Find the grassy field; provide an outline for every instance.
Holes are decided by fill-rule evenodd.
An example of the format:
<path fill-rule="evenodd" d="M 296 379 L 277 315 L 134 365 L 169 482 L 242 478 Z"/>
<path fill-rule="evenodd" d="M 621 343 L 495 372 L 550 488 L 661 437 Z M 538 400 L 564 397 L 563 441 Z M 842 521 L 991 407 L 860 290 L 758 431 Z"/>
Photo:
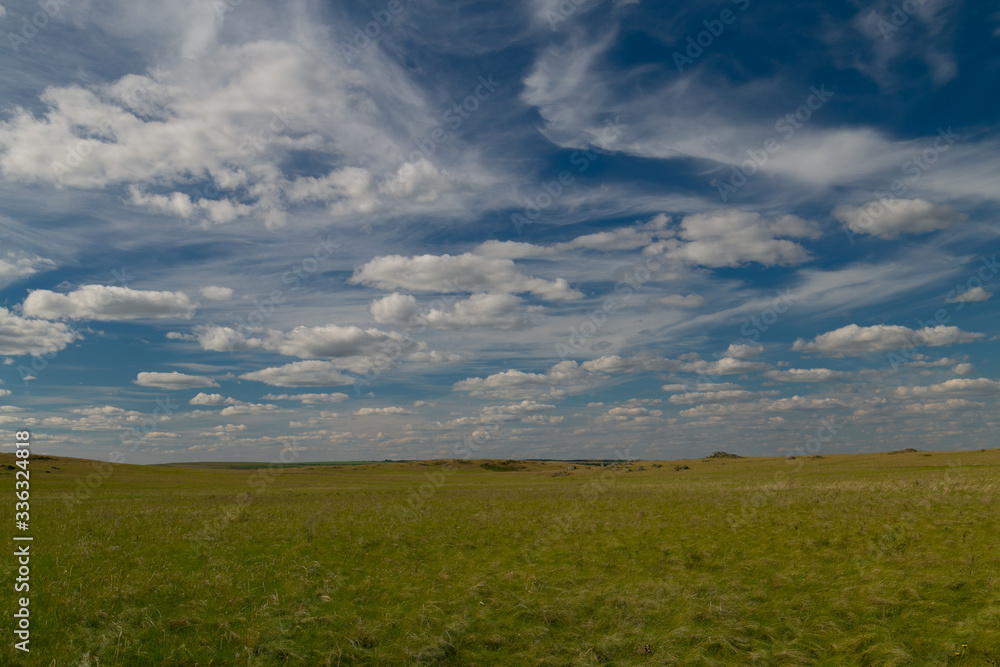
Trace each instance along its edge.
<path fill-rule="evenodd" d="M 0 658 L 8 665 L 799 665 L 1000 665 L 1000 450 L 972 452 L 847 455 L 795 459 L 723 458 L 677 462 L 634 462 L 612 468 L 553 462 L 476 461 L 303 466 L 278 470 L 120 466 L 63 458 L 32 459 L 31 653 L 27 661 L 10 650 L 16 559 L 0 558 L 7 593 L 2 598 L 8 645 Z M 2 457 L 5 526 L 13 526 L 14 457 Z"/>

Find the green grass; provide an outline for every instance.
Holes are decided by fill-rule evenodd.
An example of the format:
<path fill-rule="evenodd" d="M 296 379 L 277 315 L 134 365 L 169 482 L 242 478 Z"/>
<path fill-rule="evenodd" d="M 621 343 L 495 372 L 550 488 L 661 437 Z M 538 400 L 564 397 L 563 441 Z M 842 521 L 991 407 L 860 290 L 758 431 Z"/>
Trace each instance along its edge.
<path fill-rule="evenodd" d="M 353 466 L 378 465 L 387 462 L 365 461 L 306 462 L 296 462 L 285 463 L 277 462 L 272 463 L 258 462 L 196 462 L 156 464 L 163 467 L 198 468 L 208 469 L 249 470 L 264 468 L 307 468 L 331 466 Z"/>
<path fill-rule="evenodd" d="M 792 460 L 755 458 L 646 462 L 612 468 L 579 466 L 567 475 L 565 463 L 494 461 L 389 463 L 287 468 L 280 471 L 121 466 L 78 505 L 64 500 L 93 469 L 90 462 L 63 458 L 32 461 L 32 652 L 28 660 L 3 664 L 56 665 L 815 665 L 1000 665 L 1000 500 L 1000 450 L 973 452 L 827 456 Z M 5 526 L 13 523 L 13 473 L 3 468 Z M 17 563 L 9 556 L 0 559 L 4 581 L 11 582 Z M 11 619 L 14 594 L 2 595 L 2 614 Z"/>

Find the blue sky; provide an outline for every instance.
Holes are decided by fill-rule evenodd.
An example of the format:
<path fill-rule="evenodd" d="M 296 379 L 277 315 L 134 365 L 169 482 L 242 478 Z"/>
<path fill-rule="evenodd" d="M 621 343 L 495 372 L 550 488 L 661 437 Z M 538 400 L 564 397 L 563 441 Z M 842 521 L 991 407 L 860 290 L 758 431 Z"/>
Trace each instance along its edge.
<path fill-rule="evenodd" d="M 38 452 L 139 463 L 200 460 L 607 457 L 684 458 L 720 449 L 756 455 L 995 447 L 1000 376 L 996 310 L 1000 149 L 996 118 L 1000 13 L 979 2 L 824 3 L 582 1 L 321 3 L 317 2 L 1 2 L 0 127 L 0 420 L 10 429 L 31 428 Z"/>

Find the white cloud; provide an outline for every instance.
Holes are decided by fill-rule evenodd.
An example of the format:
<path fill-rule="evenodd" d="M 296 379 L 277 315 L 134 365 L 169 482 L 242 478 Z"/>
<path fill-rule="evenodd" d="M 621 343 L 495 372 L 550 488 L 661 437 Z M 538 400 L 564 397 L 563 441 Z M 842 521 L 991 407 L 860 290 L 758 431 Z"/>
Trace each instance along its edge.
<path fill-rule="evenodd" d="M 511 294 L 492 294 L 488 293 L 474 294 L 463 300 L 455 300 L 449 307 L 433 308 L 420 312 L 415 297 L 394 293 L 372 302 L 369 310 L 378 323 L 423 325 L 440 330 L 460 330 L 478 326 L 500 330 L 513 330 L 529 328 L 534 324 L 529 314 L 540 312 L 543 308 L 531 305 L 518 313 L 522 300 Z"/>
<path fill-rule="evenodd" d="M 248 427 L 244 424 L 227 424 L 223 425 L 217 425 L 210 431 L 199 433 L 200 436 L 206 436 L 211 437 L 215 436 L 222 437 L 230 436 L 232 433 L 246 431 Z"/>
<path fill-rule="evenodd" d="M 219 386 L 215 381 L 209 378 L 173 372 L 139 372 L 134 383 L 141 386 L 154 387 L 165 389 L 182 389 Z"/>
<path fill-rule="evenodd" d="M 1000 382 L 985 378 L 972 379 L 962 378 L 954 378 L 944 382 L 928 386 L 898 387 L 895 392 L 899 396 L 924 396 L 959 393 L 983 394 L 1000 391 Z"/>
<path fill-rule="evenodd" d="M 456 178 L 445 169 L 439 169 L 423 156 L 401 164 L 395 171 L 385 173 L 381 182 L 367 169 L 349 166 L 336 169 L 321 177 L 300 177 L 290 182 L 287 191 L 288 199 L 293 202 L 308 201 L 329 201 L 329 212 L 335 216 L 360 213 L 372 213 L 385 208 L 388 200 L 398 199 L 409 200 L 418 204 L 434 202 L 443 196 L 460 191 L 463 186 L 462 179 Z"/>
<path fill-rule="evenodd" d="M 755 402 L 699 405 L 680 412 L 680 416 L 693 417 L 738 415 L 753 415 L 765 412 L 808 411 L 820 409 L 825 410 L 847 407 L 842 400 L 830 397 L 816 398 L 794 396 L 789 398 L 773 399 L 766 398 Z"/>
<path fill-rule="evenodd" d="M 582 294 L 575 290 L 570 289 L 565 279 L 560 278 L 552 281 L 526 276 L 512 260 L 484 258 L 469 252 L 459 255 L 425 255 L 406 258 L 400 255 L 380 256 L 355 270 L 350 282 L 372 286 L 385 290 L 406 289 L 414 291 L 447 293 L 483 291 L 517 293 L 529 292 L 545 300 L 572 300 L 582 298 Z"/>
<path fill-rule="evenodd" d="M 589 386 L 590 374 L 573 361 L 564 361 L 556 364 L 543 374 L 527 373 L 513 369 L 494 374 L 484 378 L 469 378 L 455 383 L 453 387 L 454 391 L 467 392 L 473 396 L 477 396 L 519 400 L 524 399 L 554 399 L 563 398 L 566 394 L 582 391 Z"/>
<path fill-rule="evenodd" d="M 672 231 L 666 230 L 671 218 L 664 214 L 658 214 L 649 221 L 641 224 L 619 227 L 615 229 L 579 236 L 569 241 L 549 246 L 542 246 L 524 242 L 489 240 L 474 248 L 473 253 L 485 258 L 498 259 L 517 259 L 547 257 L 553 257 L 570 250 L 629 251 L 649 246 L 657 237 L 662 238 L 675 236 Z"/>
<path fill-rule="evenodd" d="M 754 401 L 766 396 L 777 395 L 777 391 L 763 392 L 758 392 L 743 390 L 724 390 L 722 391 L 703 391 L 672 395 L 668 400 L 673 404 L 695 404 L 728 402 L 730 403 Z"/>
<path fill-rule="evenodd" d="M 708 267 L 735 267 L 754 262 L 767 266 L 801 264 L 812 258 L 804 247 L 788 238 L 818 238 L 821 232 L 816 224 L 791 215 L 785 215 L 769 220 L 757 213 L 731 209 L 725 209 L 685 216 L 681 223 L 680 240 L 669 240 L 664 243 L 669 257 Z"/>
<path fill-rule="evenodd" d="M 589 249 L 606 251 L 633 250 L 649 245 L 653 241 L 654 232 L 633 227 L 623 227 L 609 231 L 604 231 L 578 237 L 569 242 L 557 244 L 556 250 Z"/>
<path fill-rule="evenodd" d="M 769 369 L 769 364 L 762 362 L 753 362 L 743 359 L 724 357 L 712 362 L 701 360 L 686 363 L 681 367 L 681 371 L 698 373 L 706 376 L 738 374 Z"/>
<path fill-rule="evenodd" d="M 56 268 L 55 262 L 30 253 L 19 251 L 6 251 L 0 257 L 0 288 L 18 282 L 38 273 L 52 270 Z"/>
<path fill-rule="evenodd" d="M 9 390 L 5 389 L 0 389 L 0 397 L 10 396 L 13 393 Z M 9 407 L 7 406 L 2 406 L 5 407 Z"/>
<path fill-rule="evenodd" d="M 221 223 L 252 213 L 261 215 L 270 226 L 285 223 L 285 202 L 319 201 L 334 216 L 398 208 L 460 211 L 473 184 L 489 180 L 473 152 L 453 156 L 454 171 L 433 165 L 413 149 L 412 141 L 435 122 L 433 107 L 410 81 L 411 75 L 382 54 L 371 50 L 353 66 L 345 66 L 338 47 L 301 24 L 293 25 L 294 37 L 223 45 L 214 35 L 221 22 L 208 5 L 176 12 L 150 6 L 146 20 L 130 14 L 137 33 L 186 32 L 183 41 L 200 32 L 191 51 L 210 65 L 140 75 L 131 73 L 110 84 L 86 86 L 51 86 L 41 96 L 41 113 L 19 107 L 0 126 L 0 170 L 8 179 L 94 189 L 132 183 L 131 203 L 171 215 Z M 340 163 L 321 178 L 295 178 L 284 169 L 296 154 L 305 150 L 336 157 Z M 212 184 L 219 193 L 204 197 L 190 194 L 192 179 Z M 183 36 L 173 34 L 153 50 L 176 50 Z M 66 146 L 84 146 L 69 160 Z M 299 11 L 289 11 L 293 24 L 304 20 Z M 179 13 L 185 28 L 174 25 Z M 94 20 L 81 12 L 80 21 Z M 411 155 L 402 163 L 398 155 Z"/>
<path fill-rule="evenodd" d="M 639 373 L 647 371 L 671 371 L 679 369 L 683 365 L 679 361 L 648 355 L 637 355 L 629 357 L 622 357 L 618 355 L 608 355 L 586 361 L 581 364 L 581 368 L 592 373 Z"/>
<path fill-rule="evenodd" d="M 285 334 L 273 333 L 264 346 L 285 355 L 305 358 L 326 357 L 330 358 L 361 357 L 376 354 L 383 351 L 394 342 L 397 346 L 403 339 L 400 334 L 382 331 L 374 328 L 362 329 L 354 325 L 340 326 L 331 324 L 323 326 L 309 327 L 300 326 Z"/>
<path fill-rule="evenodd" d="M 739 385 L 734 383 L 705 383 L 687 384 L 676 383 L 672 384 L 666 384 L 661 387 L 661 390 L 667 392 L 702 392 L 739 390 L 743 388 Z"/>
<path fill-rule="evenodd" d="M 832 369 L 821 368 L 803 369 L 791 368 L 784 370 L 773 370 L 765 373 L 766 377 L 775 380 L 783 382 L 823 382 L 841 379 L 846 379 L 852 377 L 852 373 L 830 370 Z"/>
<path fill-rule="evenodd" d="M 71 412 L 75 414 L 90 415 L 101 415 L 124 414 L 126 413 L 125 409 L 114 406 L 107 405 L 105 406 L 99 406 L 84 408 L 77 408 L 71 409 Z"/>
<path fill-rule="evenodd" d="M 312 360 L 296 362 L 277 367 L 268 368 L 240 375 L 241 379 L 257 381 L 274 386 L 287 387 L 312 387 L 349 385 L 354 383 L 354 379 L 341 373 L 339 367 L 332 362 Z"/>
<path fill-rule="evenodd" d="M 421 315 L 420 319 L 433 329 L 464 329 L 478 326 L 500 330 L 513 330 L 529 328 L 534 324 L 528 315 L 542 311 L 540 306 L 529 306 L 522 312 L 517 312 L 522 303 L 519 298 L 510 294 L 484 294 L 474 294 L 464 300 L 456 301 L 450 309 L 431 309 Z"/>
<path fill-rule="evenodd" d="M 191 319 L 197 306 L 186 294 L 179 292 L 134 290 L 126 287 L 97 285 L 85 285 L 65 295 L 45 290 L 31 291 L 22 306 L 25 315 L 48 319 L 59 319 L 64 318 L 80 320 L 117 321 L 137 319 L 163 319 L 168 318 Z"/>
<path fill-rule="evenodd" d="M 338 393 L 315 393 L 293 394 L 280 394 L 280 395 L 266 394 L 261 399 L 273 401 L 282 400 L 292 400 L 299 401 L 306 405 L 313 404 L 338 403 L 349 399 L 348 394 L 336 392 Z"/>
<path fill-rule="evenodd" d="M 866 233 L 886 239 L 896 239 L 902 234 L 918 234 L 953 227 L 964 223 L 967 215 L 955 213 L 948 205 L 936 205 L 921 199 L 885 199 L 871 202 L 860 207 L 845 205 L 836 207 L 833 211 L 833 216 L 855 233 Z"/>
<path fill-rule="evenodd" d="M 250 338 L 232 328 L 213 325 L 203 325 L 195 328 L 195 334 L 202 349 L 210 351 L 243 351 L 262 347 L 264 343 L 261 339 Z"/>
<path fill-rule="evenodd" d="M 237 402 L 236 399 L 225 397 L 220 394 L 207 394 L 200 391 L 197 395 L 190 399 L 189 404 L 194 405 L 216 406 L 233 404 Z"/>
<path fill-rule="evenodd" d="M 914 354 L 912 357 L 913 361 L 905 362 L 905 366 L 925 368 L 931 368 L 955 365 L 959 363 L 958 360 L 946 357 L 934 359 L 922 354 Z"/>
<path fill-rule="evenodd" d="M 419 307 L 415 297 L 395 292 L 370 302 L 370 312 L 377 323 L 389 324 L 408 324 L 413 316 L 417 314 Z"/>
<path fill-rule="evenodd" d="M 366 416 L 403 415 L 411 415 L 415 413 L 402 407 L 394 406 L 390 406 L 386 407 L 373 408 L 369 407 L 361 408 L 352 413 L 356 416 Z"/>
<path fill-rule="evenodd" d="M 986 301 L 994 295 L 992 293 L 987 291 L 982 287 L 977 286 L 966 290 L 955 297 L 950 299 L 946 299 L 946 303 L 965 303 Z"/>
<path fill-rule="evenodd" d="M 699 308 L 706 303 L 705 298 L 697 294 L 682 295 L 676 294 L 656 297 L 649 301 L 652 305 L 683 309 L 694 309 Z"/>
<path fill-rule="evenodd" d="M 236 404 L 228 406 L 219 412 L 219 416 L 248 415 L 255 415 L 262 414 L 279 410 L 278 406 L 267 404 L 254 404 L 241 402 L 237 402 Z"/>
<path fill-rule="evenodd" d="M 442 363 L 457 360 L 455 355 L 427 350 L 425 342 L 416 343 L 399 333 L 382 331 L 375 328 L 363 329 L 355 325 L 343 326 L 331 324 L 311 327 L 301 326 L 287 332 L 272 330 L 261 332 L 259 337 L 248 336 L 229 327 L 210 325 L 194 328 L 202 349 L 217 351 L 242 351 L 254 349 L 264 349 L 305 359 L 318 358 L 337 359 L 338 368 L 364 373 L 372 364 L 372 359 L 383 354 L 402 361 Z"/>
<path fill-rule="evenodd" d="M 792 347 L 792 351 L 811 352 L 824 356 L 857 356 L 874 352 L 884 352 L 911 346 L 924 346 L 935 347 L 970 342 L 984 337 L 984 334 L 963 331 L 957 327 L 940 325 L 916 330 L 896 325 L 876 325 L 865 327 L 852 324 L 820 335 L 810 342 L 803 339 L 796 340 Z"/>
<path fill-rule="evenodd" d="M 967 375 L 975 371 L 975 367 L 972 363 L 961 363 L 956 365 L 951 369 L 958 375 Z"/>
<path fill-rule="evenodd" d="M 233 294 L 233 290 L 227 287 L 213 286 L 207 286 L 200 289 L 200 292 L 203 297 L 212 300 L 226 300 L 231 298 Z"/>
<path fill-rule="evenodd" d="M 550 142 L 573 151 L 595 143 L 607 150 L 633 156 L 671 160 L 685 157 L 717 163 L 715 185 L 729 184 L 748 159 L 747 148 L 762 153 L 765 140 L 777 140 L 781 149 L 765 158 L 754 186 L 765 187 L 785 201 L 809 197 L 808 191 L 843 186 L 871 193 L 871 182 L 891 183 L 904 165 L 930 146 L 942 147 L 937 133 L 896 142 L 870 127 L 822 127 L 826 123 L 801 125 L 794 137 L 776 133 L 775 121 L 799 104 L 816 102 L 815 92 L 800 87 L 788 88 L 788 72 L 731 83 L 696 65 L 659 85 L 643 86 L 642 94 L 636 94 L 635 78 L 643 76 L 642 65 L 623 71 L 617 58 L 618 31 L 608 30 L 591 39 L 582 31 L 573 33 L 558 45 L 542 50 L 524 81 L 523 101 L 536 107 L 543 122 L 539 129 Z M 997 147 L 995 141 L 968 141 L 964 136 L 962 143 L 944 146 L 930 176 L 925 175 L 916 188 L 942 196 L 996 200 Z M 830 25 L 822 31 L 833 38 L 828 48 L 849 51 L 840 66 L 850 67 L 870 64 L 840 27 Z M 929 40 L 907 43 L 900 55 L 940 53 Z M 619 116 L 627 129 L 609 137 L 606 122 Z M 876 32 L 872 41 L 884 47 L 897 39 L 886 40 Z M 872 11 L 883 21 L 890 11 L 885 5 Z M 932 24 L 943 27 L 950 22 L 943 17 L 936 17 Z M 819 100 L 840 94 L 828 89 Z M 679 33 L 672 36 L 678 42 L 685 38 Z M 901 72 L 906 68 L 894 66 L 890 71 Z M 772 102 L 782 100 L 780 108 Z"/>
<path fill-rule="evenodd" d="M 640 424 L 653 421 L 658 421 L 663 415 L 663 411 L 658 409 L 651 409 L 645 406 L 658 403 L 658 400 L 642 399 L 630 399 L 623 404 L 611 408 L 594 419 L 598 423 L 620 423 L 627 422 L 633 424 Z"/>
<path fill-rule="evenodd" d="M 724 354 L 727 357 L 738 359 L 744 359 L 759 355 L 764 352 L 764 346 L 757 344 L 740 344 L 734 343 L 729 345 Z"/>
<path fill-rule="evenodd" d="M 556 406 L 552 404 L 539 403 L 535 401 L 526 399 L 519 403 L 501 406 L 490 406 L 483 408 L 483 414 L 498 418 L 509 418 L 526 416 L 555 410 Z"/>
<path fill-rule="evenodd" d="M 40 355 L 59 351 L 82 336 L 65 324 L 43 320 L 22 318 L 9 312 L 6 308 L 0 307 L 0 354 L 13 355 Z"/>
<path fill-rule="evenodd" d="M 274 411 L 279 409 L 277 406 L 269 404 L 255 404 L 242 401 L 229 397 L 225 397 L 220 394 L 213 394 L 199 393 L 188 402 L 193 405 L 212 406 L 228 406 L 218 413 L 224 416 L 247 414 L 254 415 Z"/>
<path fill-rule="evenodd" d="M 482 257 L 492 259 L 518 259 L 551 256 L 557 254 L 555 248 L 522 242 L 490 240 L 481 244 L 474 249 L 473 253 Z"/>
<path fill-rule="evenodd" d="M 944 401 L 919 404 L 910 404 L 904 407 L 904 411 L 920 414 L 933 414 L 958 410 L 977 409 L 981 409 L 983 405 L 964 399 L 949 399 Z"/>

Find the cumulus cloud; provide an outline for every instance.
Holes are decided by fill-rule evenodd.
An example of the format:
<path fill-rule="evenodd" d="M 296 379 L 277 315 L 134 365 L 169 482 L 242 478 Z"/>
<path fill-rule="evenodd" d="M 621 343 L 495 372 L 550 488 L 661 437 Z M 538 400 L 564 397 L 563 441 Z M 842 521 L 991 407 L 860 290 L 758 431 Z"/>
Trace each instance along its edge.
<path fill-rule="evenodd" d="M 247 414 L 251 415 L 260 414 L 273 411 L 278 410 L 277 406 L 269 404 L 256 404 L 242 401 L 229 397 L 225 397 L 220 394 L 211 394 L 199 393 L 188 402 L 193 405 L 212 406 L 228 406 L 218 413 L 224 416 Z"/>
<path fill-rule="evenodd" d="M 993 296 L 993 293 L 987 291 L 982 287 L 977 286 L 969 289 L 952 298 L 946 299 L 946 303 L 965 303 L 986 301 Z"/>
<path fill-rule="evenodd" d="M 279 409 L 277 406 L 269 404 L 256 404 L 241 402 L 238 402 L 225 408 L 219 412 L 220 416 L 247 415 L 253 415 L 262 414 L 275 411 Z"/>
<path fill-rule="evenodd" d="M 236 399 L 225 397 L 220 394 L 207 394 L 200 391 L 198 394 L 189 400 L 189 404 L 193 405 L 216 406 L 233 404 L 237 402 Z"/>
<path fill-rule="evenodd" d="M 536 245 L 530 243 L 510 241 L 489 240 L 474 248 L 473 253 L 485 258 L 496 259 L 517 259 L 553 256 L 557 254 L 557 250 L 553 247 Z"/>
<path fill-rule="evenodd" d="M 955 374 L 960 375 L 967 375 L 975 371 L 975 366 L 970 363 L 960 363 L 955 365 L 952 369 Z"/>
<path fill-rule="evenodd" d="M 285 387 L 312 387 L 349 385 L 354 383 L 354 379 L 341 373 L 339 368 L 336 364 L 326 361 L 311 360 L 290 363 L 279 367 L 273 367 L 243 374 L 240 379 L 257 381 L 274 386 Z"/>
<path fill-rule="evenodd" d="M 735 267 L 755 262 L 767 266 L 802 264 L 812 256 L 802 245 L 788 239 L 797 238 L 818 238 L 821 234 L 816 224 L 791 215 L 785 215 L 769 220 L 758 213 L 731 209 L 724 209 L 686 216 L 682 221 L 678 239 L 664 241 L 668 256 L 694 264 L 712 267 Z"/>
<path fill-rule="evenodd" d="M 777 395 L 777 391 L 758 392 L 743 390 L 724 390 L 720 391 L 699 391 L 673 395 L 668 399 L 671 404 L 690 404 L 719 403 L 726 402 L 731 403 L 753 401 L 758 400 L 763 397 Z"/>
<path fill-rule="evenodd" d="M 663 411 L 658 409 L 650 409 L 647 405 L 658 403 L 658 400 L 642 399 L 630 399 L 623 404 L 611 408 L 594 419 L 598 423 L 624 423 L 639 424 L 659 420 L 663 415 Z"/>
<path fill-rule="evenodd" d="M 552 404 L 541 403 L 531 400 L 526 399 L 519 403 L 500 406 L 489 406 L 483 409 L 482 413 L 503 418 L 512 418 L 538 414 L 555 410 L 556 406 Z"/>
<path fill-rule="evenodd" d="M 412 296 L 393 293 L 371 303 L 370 311 L 377 322 L 401 325 L 405 324 L 422 325 L 441 330 L 458 330 L 476 327 L 482 327 L 500 330 L 517 330 L 531 327 L 534 323 L 530 316 L 543 310 L 540 306 L 530 306 L 520 311 L 521 299 L 511 294 L 482 293 L 472 295 L 466 299 L 454 301 L 451 305 L 419 312 L 416 299 Z"/>
<path fill-rule="evenodd" d="M 455 391 L 466 392 L 473 396 L 520 400 L 553 399 L 563 398 L 568 394 L 585 390 L 589 386 L 590 378 L 589 373 L 573 361 L 564 361 L 556 364 L 544 373 L 528 373 L 513 369 L 494 374 L 484 378 L 469 378 L 455 383 L 453 387 Z"/>
<path fill-rule="evenodd" d="M 371 302 L 369 310 L 376 322 L 387 324 L 409 324 L 412 317 L 418 313 L 419 307 L 415 297 L 394 292 Z"/>
<path fill-rule="evenodd" d="M 578 237 L 568 242 L 557 244 L 556 250 L 589 249 L 606 251 L 627 250 L 633 250 L 647 246 L 654 240 L 655 232 L 646 229 L 631 227 L 622 227 L 614 230 L 599 232 Z"/>
<path fill-rule="evenodd" d="M 852 324 L 817 336 L 812 342 L 801 339 L 796 340 L 792 347 L 792 351 L 810 352 L 825 356 L 856 356 L 876 352 L 885 352 L 912 346 L 923 346 L 936 347 L 969 342 L 982 338 L 985 334 L 961 331 L 958 327 L 941 325 L 914 330 L 904 326 L 892 325 L 876 325 L 865 327 Z"/>
<path fill-rule="evenodd" d="M 931 368 L 947 366 L 951 366 L 959 363 L 958 360 L 946 357 L 934 359 L 922 354 L 915 354 L 911 356 L 913 360 L 905 363 L 906 366 L 925 368 Z"/>
<path fill-rule="evenodd" d="M 223 425 L 216 425 L 209 433 L 213 435 L 221 435 L 234 432 L 246 431 L 248 427 L 244 424 L 227 424 Z"/>
<path fill-rule="evenodd" d="M 764 346 L 757 344 L 742 344 L 734 343 L 729 345 L 724 354 L 727 357 L 738 359 L 744 359 L 759 355 L 764 352 Z"/>
<path fill-rule="evenodd" d="M 204 298 L 212 300 L 226 300 L 231 298 L 233 294 L 233 290 L 227 287 L 213 286 L 207 286 L 200 289 L 200 293 Z"/>
<path fill-rule="evenodd" d="M 699 392 L 722 391 L 739 390 L 743 388 L 739 385 L 734 383 L 702 383 L 690 384 L 674 383 L 662 385 L 661 390 L 668 392 Z"/>
<path fill-rule="evenodd" d="M 195 336 L 203 350 L 212 351 L 243 351 L 262 347 L 264 343 L 262 340 L 248 337 L 232 328 L 213 325 L 203 325 L 195 328 Z M 179 335 L 178 338 L 184 335 Z"/>
<path fill-rule="evenodd" d="M 983 394 L 1000 391 L 1000 382 L 986 378 L 971 379 L 963 378 L 954 378 L 944 382 L 927 386 L 899 387 L 895 390 L 898 396 L 925 396 L 958 393 Z"/>
<path fill-rule="evenodd" d="M 198 305 L 182 292 L 135 290 L 126 287 L 97 285 L 85 285 L 67 294 L 60 294 L 47 290 L 35 290 L 29 293 L 21 308 L 26 316 L 48 319 L 62 319 L 112 321 L 139 319 L 190 319 Z"/>
<path fill-rule="evenodd" d="M 16 107 L 11 117 L 0 124 L 0 170 L 8 179 L 94 189 L 131 184 L 129 202 L 167 215 L 224 223 L 253 212 L 272 226 L 285 223 L 285 204 L 312 201 L 326 204 L 331 215 L 349 215 L 406 206 L 426 210 L 460 210 L 471 184 L 486 178 L 473 156 L 459 159 L 460 175 L 452 174 L 413 151 L 410 138 L 433 124 L 433 111 L 406 73 L 390 59 L 370 51 L 356 67 L 330 65 L 334 56 L 300 30 L 301 40 L 266 39 L 238 44 L 221 44 L 212 38 L 219 19 L 207 4 L 201 11 L 186 7 L 187 35 L 202 34 L 192 52 L 208 49 L 211 66 L 168 72 L 130 73 L 109 84 L 51 86 L 28 108 Z M 320 177 L 299 177 L 285 166 L 304 150 L 337 157 L 340 163 Z M 211 185 L 217 194 L 191 196 L 191 180 Z M 164 27 L 148 24 L 136 29 L 152 35 Z M 402 163 L 393 155 L 408 154 L 411 158 Z M 148 9 L 157 18 L 170 13 Z"/>
<path fill-rule="evenodd" d="M 699 405 L 680 412 L 680 416 L 691 417 L 721 416 L 736 415 L 753 415 L 770 412 L 825 410 L 846 407 L 846 403 L 839 399 L 829 397 L 817 398 L 794 396 L 789 398 L 773 399 L 767 398 L 757 401 L 742 403 L 719 403 Z"/>
<path fill-rule="evenodd" d="M 315 393 L 293 394 L 283 394 L 277 395 L 271 394 L 267 394 L 262 397 L 262 400 L 276 401 L 278 400 L 299 401 L 306 405 L 313 404 L 338 403 L 350 399 L 346 393 L 334 392 L 336 393 Z"/>
<path fill-rule="evenodd" d="M 66 324 L 44 320 L 23 318 L 9 312 L 6 308 L 0 307 L 0 354 L 13 355 L 40 355 L 59 351 L 82 336 Z"/>
<path fill-rule="evenodd" d="M 968 216 L 954 212 L 949 205 L 936 205 L 921 199 L 884 199 L 866 204 L 860 207 L 845 205 L 836 207 L 833 211 L 833 216 L 855 233 L 865 233 L 886 239 L 896 239 L 902 234 L 918 234 L 953 227 L 964 223 Z"/>
<path fill-rule="evenodd" d="M 407 289 L 413 291 L 446 293 L 465 292 L 489 292 L 530 293 L 542 299 L 555 301 L 574 300 L 584 297 L 580 292 L 570 289 L 566 280 L 561 278 L 552 281 L 526 276 L 512 260 L 500 258 L 487 258 L 471 253 L 464 253 L 460 255 L 425 255 L 410 257 L 395 255 L 377 257 L 356 270 L 349 282 L 371 286 L 386 290 Z"/>
<path fill-rule="evenodd" d="M 452 387 L 456 391 L 467 392 L 473 396 L 479 396 L 518 400 L 557 399 L 586 390 L 606 374 L 621 373 L 638 373 L 646 371 L 667 371 L 678 370 L 684 363 L 660 357 L 640 355 L 629 357 L 609 355 L 579 363 L 570 360 L 557 363 L 544 373 L 528 373 L 513 369 L 494 374 L 484 378 L 468 378 L 458 382 Z"/>
<path fill-rule="evenodd" d="M 332 325 L 309 327 L 300 326 L 284 334 L 274 334 L 265 342 L 265 346 L 287 356 L 296 356 L 302 358 L 329 357 L 333 358 L 365 356 L 372 355 L 384 351 L 389 343 L 399 344 L 402 339 L 401 335 L 372 328 L 364 329 L 353 325 L 342 326 Z"/>
<path fill-rule="evenodd" d="M 580 365 L 584 370 L 595 373 L 638 373 L 646 371 L 671 371 L 679 369 L 683 364 L 679 361 L 648 355 L 636 355 L 629 357 L 622 357 L 618 355 L 608 355 L 584 362 Z"/>
<path fill-rule="evenodd" d="M 770 379 L 783 382 L 823 382 L 842 379 L 846 379 L 852 377 L 851 373 L 822 368 L 802 369 L 791 368 L 784 370 L 774 370 L 766 372 L 765 375 Z"/>
<path fill-rule="evenodd" d="M 524 242 L 489 240 L 474 248 L 473 253 L 482 257 L 496 259 L 515 259 L 551 257 L 573 250 L 626 251 L 639 249 L 650 245 L 658 238 L 673 237 L 674 233 L 666 228 L 671 219 L 666 214 L 659 214 L 647 222 L 579 236 L 569 241 L 547 246 L 543 246 Z"/>
<path fill-rule="evenodd" d="M 908 412 L 920 414 L 934 414 L 944 412 L 949 412 L 958 410 L 981 409 L 983 405 L 963 399 L 949 399 L 944 401 L 913 404 L 905 405 L 904 410 Z"/>
<path fill-rule="evenodd" d="M 0 288 L 18 282 L 38 273 L 52 270 L 56 268 L 55 262 L 30 253 L 19 251 L 8 251 L 0 255 Z"/>
<path fill-rule="evenodd" d="M 411 415 L 415 413 L 406 409 L 406 408 L 395 406 L 373 408 L 367 407 L 356 410 L 353 414 L 356 416 L 373 416 L 396 415 Z"/>
<path fill-rule="evenodd" d="M 134 383 L 141 386 L 161 388 L 169 390 L 220 386 L 214 380 L 204 377 L 185 374 L 177 372 L 139 372 Z"/>
<path fill-rule="evenodd" d="M 129 203 L 155 211 L 187 219 L 196 215 L 200 218 L 213 223 L 226 223 L 248 215 L 255 209 L 249 205 L 237 203 L 227 198 L 217 199 L 202 199 L 193 200 L 187 195 L 179 192 L 175 192 L 169 195 L 147 193 L 137 186 L 133 185 L 129 187 Z"/>
<path fill-rule="evenodd" d="M 428 350 L 425 342 L 416 343 L 399 333 L 382 331 L 375 328 L 363 329 L 355 325 L 343 326 L 331 324 L 311 327 L 301 326 L 287 332 L 273 330 L 258 332 L 259 336 L 248 336 L 229 327 L 210 325 L 195 328 L 199 343 L 203 349 L 217 351 L 242 351 L 256 349 L 263 349 L 305 359 L 316 358 L 336 359 L 338 368 L 364 373 L 381 354 L 402 361 L 442 363 L 460 359 L 456 355 Z"/>
<path fill-rule="evenodd" d="M 681 367 L 681 371 L 697 373 L 710 376 L 717 375 L 738 374 L 769 369 L 770 365 L 763 362 L 754 362 L 743 359 L 730 357 L 723 357 L 713 362 L 709 362 L 705 360 L 698 360 L 687 363 Z"/>

